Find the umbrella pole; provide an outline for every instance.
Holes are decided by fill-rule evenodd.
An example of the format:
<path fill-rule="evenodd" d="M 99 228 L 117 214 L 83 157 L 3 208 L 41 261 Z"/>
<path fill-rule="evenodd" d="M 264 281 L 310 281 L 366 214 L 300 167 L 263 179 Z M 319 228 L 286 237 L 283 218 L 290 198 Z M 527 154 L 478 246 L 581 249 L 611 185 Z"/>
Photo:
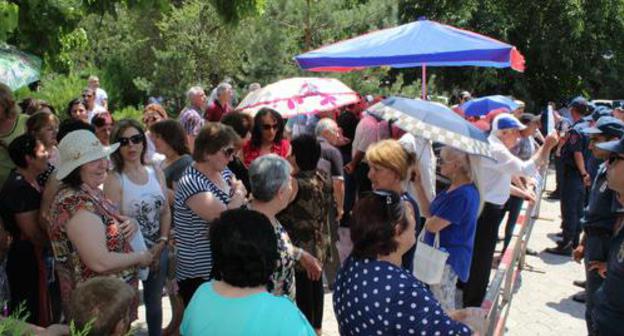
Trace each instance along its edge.
<path fill-rule="evenodd" d="M 422 74 L 421 83 L 422 92 L 421 97 L 424 100 L 426 100 L 427 94 L 426 70 L 426 66 L 424 63 L 421 67 L 421 76 Z"/>

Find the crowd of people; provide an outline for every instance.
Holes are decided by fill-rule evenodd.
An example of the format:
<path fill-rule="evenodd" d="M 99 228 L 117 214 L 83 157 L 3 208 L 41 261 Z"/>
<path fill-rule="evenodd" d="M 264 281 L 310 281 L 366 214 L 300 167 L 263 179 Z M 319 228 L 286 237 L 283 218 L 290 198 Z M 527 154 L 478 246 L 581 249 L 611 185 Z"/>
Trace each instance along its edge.
<path fill-rule="evenodd" d="M 6 302 L 5 313 L 24 311 L 33 329 L 66 334 L 63 326 L 72 321 L 80 328 L 90 325 L 92 335 L 124 335 L 137 317 L 139 302 L 144 302 L 148 335 L 321 335 L 325 290 L 333 291 L 333 306 L 341 335 L 471 334 L 480 328 L 469 308 L 482 306 L 492 268 L 497 262 L 496 247 L 500 225 L 507 214 L 503 250 L 508 247 L 523 201 L 535 202 L 535 186 L 542 182 L 539 173 L 555 148 L 558 179 L 562 197 L 563 241 L 550 252 L 573 255 L 578 259 L 584 254 L 587 267 L 588 329 L 600 335 L 612 335 L 614 318 L 622 318 L 623 308 L 616 298 L 622 288 L 622 236 L 617 229 L 621 172 L 618 162 L 624 157 L 624 123 L 598 107 L 589 115 L 590 105 L 580 97 L 569 104 L 572 125 L 563 111 L 554 114 L 560 134 L 541 132 L 541 119 L 520 109 L 470 121 L 488 130 L 492 159 L 474 157 L 452 147 L 433 145 L 391 125 L 365 110 L 379 99 L 364 95 L 359 102 L 340 109 L 285 120 L 279 112 L 266 107 L 252 115 L 234 109 L 235 90 L 229 82 L 217 85 L 210 100 L 201 86 L 187 90 L 188 105 L 173 119 L 157 101 L 145 106 L 142 120 L 115 120 L 108 110 L 108 97 L 96 77 L 91 77 L 81 97 L 70 101 L 64 115 L 42 101 L 33 100 L 17 105 L 9 88 L 0 83 L 0 259 L 0 302 Z M 426 280 L 416 271 L 424 245 L 437 246 L 449 256 L 439 265 L 444 270 L 436 281 Z M 162 292 L 168 293 L 173 317 L 163 330 Z M 588 208 L 584 213 L 585 191 L 589 187 Z M 466 91 L 459 98 L 470 100 Z"/>

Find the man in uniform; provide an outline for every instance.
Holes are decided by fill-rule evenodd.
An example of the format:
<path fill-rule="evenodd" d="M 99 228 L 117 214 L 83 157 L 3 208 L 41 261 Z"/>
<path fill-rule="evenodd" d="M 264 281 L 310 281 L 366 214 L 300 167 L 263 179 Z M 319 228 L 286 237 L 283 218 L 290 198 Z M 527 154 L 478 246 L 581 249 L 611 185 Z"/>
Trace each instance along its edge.
<path fill-rule="evenodd" d="M 618 217 L 613 231 L 614 236 L 610 243 L 608 263 L 596 262 L 590 265 L 590 269 L 595 269 L 605 279 L 595 294 L 592 315 L 594 331 L 594 335 L 624 335 L 622 324 L 624 320 L 624 286 L 624 230 L 622 230 L 622 217 Z M 624 195 L 624 140 L 618 140 L 596 145 L 601 149 L 612 153 L 608 161 L 607 175 L 608 187 L 617 194 L 618 202 L 623 203 L 622 195 Z"/>
<path fill-rule="evenodd" d="M 590 267 L 597 262 L 607 262 L 609 243 L 612 237 L 616 216 L 614 207 L 619 208 L 615 193 L 607 187 L 607 163 L 602 163 L 599 167 L 588 197 L 588 204 L 581 222 L 585 233 L 581 243 L 574 251 L 574 259 L 579 262 L 584 257 L 586 276 L 585 296 L 586 308 L 586 321 L 589 335 L 593 335 L 593 323 L 591 314 L 594 304 L 594 294 L 604 280 L 598 272 Z M 585 129 L 584 133 L 590 136 L 589 148 L 596 159 L 603 160 L 608 159 L 610 153 L 599 148 L 600 144 L 618 139 L 624 136 L 624 122 L 610 116 L 604 116 L 599 119 L 594 127 Z"/>
<path fill-rule="evenodd" d="M 545 252 L 561 255 L 565 255 L 570 256 L 574 247 L 578 246 L 581 227 L 580 221 L 584 206 L 585 188 L 591 184 L 591 178 L 586 169 L 587 149 L 587 138 L 583 135 L 582 130 L 587 127 L 586 122 L 582 118 L 588 114 L 588 104 L 586 99 L 582 97 L 577 97 L 571 102 L 570 107 L 571 116 L 574 123 L 569 131 L 564 144 L 561 149 L 561 159 L 563 166 L 562 170 L 563 176 L 561 188 L 561 208 L 563 232 L 563 239 L 553 248 L 547 248 Z"/>

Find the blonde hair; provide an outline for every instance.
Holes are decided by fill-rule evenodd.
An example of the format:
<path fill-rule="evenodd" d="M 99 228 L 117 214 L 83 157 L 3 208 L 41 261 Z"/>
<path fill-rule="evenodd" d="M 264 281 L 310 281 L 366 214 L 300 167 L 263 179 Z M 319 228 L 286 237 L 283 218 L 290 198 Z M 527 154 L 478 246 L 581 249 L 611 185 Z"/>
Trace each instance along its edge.
<path fill-rule="evenodd" d="M 383 167 L 392 171 L 400 177 L 400 180 L 405 180 L 408 176 L 409 169 L 415 162 L 415 155 L 407 151 L 397 140 L 387 139 L 370 145 L 366 153 L 366 159 L 369 163 Z"/>

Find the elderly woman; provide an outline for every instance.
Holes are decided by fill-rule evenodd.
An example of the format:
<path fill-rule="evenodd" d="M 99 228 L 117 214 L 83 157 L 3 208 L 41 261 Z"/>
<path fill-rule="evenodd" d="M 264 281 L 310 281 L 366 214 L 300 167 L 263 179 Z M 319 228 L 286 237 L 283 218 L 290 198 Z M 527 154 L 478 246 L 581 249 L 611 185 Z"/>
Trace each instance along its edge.
<path fill-rule="evenodd" d="M 114 144 L 105 149 L 91 131 L 79 130 L 70 133 L 63 138 L 59 145 L 61 163 L 55 176 L 62 181 L 61 189 L 57 192 L 51 207 L 49 232 L 55 259 L 56 269 L 60 282 L 62 299 L 66 313 L 72 291 L 77 285 L 95 276 L 104 274 L 117 276 L 137 289 L 136 267 L 147 267 L 153 262 L 153 255 L 151 251 L 133 252 L 129 244 L 131 238 L 138 228 L 134 222 L 120 215 L 112 204 L 100 189 L 107 177 L 108 167 L 107 157 L 118 148 L 119 144 Z M 138 297 L 135 303 L 135 309 L 138 304 Z"/>
<path fill-rule="evenodd" d="M 164 108 L 159 104 L 153 103 L 148 105 L 144 108 L 143 115 L 143 123 L 145 126 L 147 138 L 147 146 L 146 159 L 150 162 L 155 164 L 159 164 L 165 159 L 164 155 L 156 150 L 151 133 L 151 127 L 156 123 L 163 120 L 167 120 L 168 116 Z"/>
<path fill-rule="evenodd" d="M 321 155 L 321 146 L 313 135 L 300 135 L 292 141 L 292 154 L 288 159 L 294 169 L 294 178 L 298 188 L 297 194 L 293 201 L 277 217 L 291 237 L 293 244 L 302 248 L 316 258 L 323 264 L 328 258 L 328 253 L 330 246 L 329 217 L 333 202 L 333 192 L 330 177 L 316 169 Z M 324 292 L 322 279 L 311 280 L 303 267 L 295 267 L 296 289 L 296 299 L 297 305 L 320 336 L 321 333 L 323 314 Z"/>
<path fill-rule="evenodd" d="M 267 293 L 267 282 L 274 270 L 278 259 L 277 242 L 273 227 L 268 219 L 259 212 L 242 209 L 225 211 L 211 226 L 210 235 L 213 239 L 214 279 L 200 287 L 185 312 L 181 331 L 184 336 L 206 335 L 208 333 L 216 335 L 314 335 L 314 332 L 295 305 L 288 298 L 275 296 Z"/>
<path fill-rule="evenodd" d="M 76 98 L 69 102 L 67 108 L 67 114 L 70 119 L 80 120 L 88 124 L 90 123 L 89 116 L 87 110 L 87 104 L 84 100 L 80 98 Z"/>
<path fill-rule="evenodd" d="M 457 322 L 447 315 L 429 290 L 408 271 L 401 267 L 403 254 L 415 244 L 415 223 L 412 208 L 404 201 L 399 194 L 392 191 L 376 190 L 360 199 L 353 210 L 351 229 L 351 236 L 354 246 L 352 253 L 339 272 L 333 297 L 334 308 L 341 335 L 396 335 L 419 334 L 428 335 L 470 335 L 471 331 L 468 326 Z"/>
<path fill-rule="evenodd" d="M 43 249 L 47 241 L 46 234 L 39 222 L 39 209 L 41 204 L 42 190 L 36 178 L 48 168 L 48 153 L 44 145 L 32 135 L 24 134 L 12 141 L 8 148 L 10 156 L 16 167 L 10 174 L 0 193 L 0 211 L 3 218 L 5 228 L 13 238 L 8 252 L 6 268 L 11 296 L 8 305 L 11 311 L 15 311 L 20 304 L 25 303 L 25 310 L 29 314 L 28 321 L 45 327 L 50 322 L 46 272 L 43 271 Z"/>
<path fill-rule="evenodd" d="M 436 233 L 440 233 L 440 247 L 445 249 L 449 254 L 443 274 L 442 282 L 429 287 L 444 309 L 448 312 L 455 310 L 455 298 L 457 279 L 467 282 L 470 269 L 477 218 L 480 209 L 480 195 L 476 179 L 476 172 L 471 165 L 468 155 L 450 147 L 444 147 L 441 151 L 441 174 L 450 179 L 451 183 L 447 189 L 437 194 L 429 206 L 427 201 L 421 202 L 425 207 L 421 210 L 427 219 L 425 225 L 426 232 L 425 239 L 426 244 L 432 245 Z M 418 195 L 419 199 L 426 199 L 425 191 L 421 183 L 415 183 L 415 190 Z M 420 177 L 415 180 L 420 182 Z"/>
<path fill-rule="evenodd" d="M 410 177 L 410 173 L 415 161 L 414 155 L 406 150 L 398 141 L 394 140 L 388 139 L 370 145 L 366 152 L 366 157 L 369 167 L 368 177 L 371 182 L 373 190 L 380 190 L 378 189 L 390 190 L 400 195 L 412 207 L 417 233 L 421 230 L 419 211 L 417 203 L 413 196 L 406 191 L 404 182 Z M 403 267 L 408 270 L 413 270 L 413 263 L 415 248 L 414 246 L 407 251 L 403 257 Z"/>
<path fill-rule="evenodd" d="M 146 164 L 144 157 L 146 149 L 146 137 L 141 125 L 133 119 L 124 119 L 117 124 L 111 135 L 111 143 L 119 143 L 119 149 L 110 155 L 114 165 L 114 174 L 109 174 L 104 184 L 104 193 L 113 204 L 120 210 L 121 214 L 135 220 L 138 224 L 146 245 L 154 254 L 155 259 L 149 270 L 149 276 L 143 280 L 143 298 L 149 335 L 161 335 L 162 309 L 161 298 L 166 276 L 168 255 L 167 245 L 171 221 L 170 208 L 167 203 L 165 178 L 161 170 L 153 166 Z"/>
<path fill-rule="evenodd" d="M 243 149 L 244 161 L 245 165 L 249 166 L 253 160 L 260 156 L 273 153 L 278 155 L 284 158 L 288 156 L 290 152 L 290 144 L 288 140 L 284 138 L 284 130 L 285 124 L 283 119 L 277 111 L 269 108 L 263 108 L 255 115 L 254 120 L 251 139 L 244 144 Z"/>
<path fill-rule="evenodd" d="M 178 182 L 175 195 L 174 214 L 175 237 L 178 250 L 177 256 L 176 277 L 179 287 L 179 292 L 186 307 L 199 285 L 211 279 L 212 262 L 211 241 L 208 233 L 209 223 L 218 217 L 225 210 L 238 208 L 246 202 L 246 191 L 241 182 L 236 179 L 227 167 L 234 153 L 233 143 L 237 141 L 238 137 L 231 127 L 216 123 L 206 123 L 195 139 L 193 154 L 194 164 L 188 167 Z"/>
<path fill-rule="evenodd" d="M 271 293 L 278 296 L 284 295 L 295 301 L 295 264 L 299 262 L 307 274 L 310 280 L 316 281 L 320 279 L 321 273 L 321 266 L 318 260 L 308 252 L 301 248 L 294 246 L 288 234 L 276 217 L 278 213 L 287 207 L 297 193 L 297 184 L 293 182 L 291 175 L 291 166 L 286 160 L 274 154 L 269 154 L 254 161 L 249 169 L 251 189 L 253 198 L 248 207 L 262 213 L 270 219 L 278 239 L 277 247 L 279 256 L 277 267 L 271 276 L 268 288 Z"/>
<path fill-rule="evenodd" d="M 468 281 L 463 284 L 463 302 L 465 307 L 480 307 L 486 292 L 497 239 L 498 229 L 503 217 L 503 208 L 513 189 L 520 194 L 525 193 L 511 184 L 512 176 L 534 176 L 537 172 L 537 167 L 546 163 L 550 150 L 559 142 L 555 133 L 546 137 L 544 145 L 528 160 L 524 161 L 513 155 L 510 151 L 518 142 L 520 135 L 519 131 L 525 127 L 513 116 L 503 112 L 493 120 L 491 133 L 489 137 L 490 147 L 494 160 L 481 160 L 478 179 L 481 183 L 483 209 L 478 220 L 471 265 Z"/>

